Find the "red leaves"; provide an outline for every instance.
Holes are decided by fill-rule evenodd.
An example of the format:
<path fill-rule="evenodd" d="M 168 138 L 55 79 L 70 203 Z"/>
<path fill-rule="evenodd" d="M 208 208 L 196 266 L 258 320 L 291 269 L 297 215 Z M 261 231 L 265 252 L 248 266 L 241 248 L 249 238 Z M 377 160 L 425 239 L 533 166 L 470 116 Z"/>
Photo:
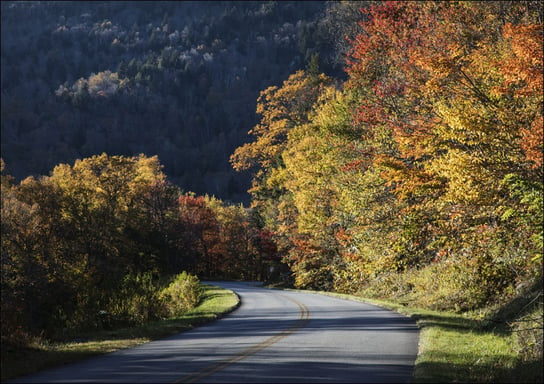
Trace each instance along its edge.
<path fill-rule="evenodd" d="M 543 122 L 542 115 L 542 29 L 531 24 L 517 5 L 504 7 L 495 2 L 386 2 L 374 3 L 365 13 L 368 19 L 360 24 L 362 31 L 353 41 L 347 62 L 348 80 L 342 93 L 346 103 L 333 104 L 337 98 L 318 97 L 322 89 L 309 87 L 300 73 L 293 76 L 280 88 L 271 88 L 260 95 L 258 112 L 264 117 L 253 132 L 258 140 L 237 152 L 238 160 L 249 160 L 260 168 L 252 192 L 257 201 L 254 205 L 262 212 L 282 242 L 280 249 L 286 252 L 299 285 L 348 280 L 353 270 L 364 275 L 415 267 L 467 253 L 463 237 L 474 236 L 473 242 L 486 242 L 486 231 L 478 231 L 480 223 L 497 223 L 498 208 L 506 204 L 526 204 L 499 185 L 507 174 L 523 175 L 531 185 L 540 185 L 532 168 L 542 167 Z M 515 20 L 519 25 L 503 24 Z"/>
<path fill-rule="evenodd" d="M 182 195 L 179 199 L 179 208 L 180 214 L 184 222 L 192 229 L 197 229 L 200 231 L 211 231 L 216 230 L 217 224 L 217 220 L 213 211 L 207 207 L 204 197 L 200 196 Z M 203 236 L 202 232 L 199 236 Z"/>
<path fill-rule="evenodd" d="M 351 233 L 346 229 L 344 228 L 340 228 L 337 232 L 336 230 L 335 237 L 336 239 L 342 247 L 347 247 L 349 246 L 351 242 L 353 237 Z"/>
<path fill-rule="evenodd" d="M 542 25 L 514 25 L 508 23 L 504 26 L 503 33 L 504 37 L 508 40 L 511 50 L 511 56 L 502 61 L 499 65 L 505 79 L 504 85 L 506 88 L 510 87 L 514 87 L 516 96 L 536 96 L 542 94 L 544 73 L 543 70 L 543 32 Z"/>
<path fill-rule="evenodd" d="M 349 56 L 347 71 L 349 75 L 348 88 L 358 90 L 362 96 L 354 113 L 355 122 L 364 126 L 367 132 L 390 130 L 398 152 L 393 155 L 406 167 L 402 173 L 396 165 L 379 158 L 379 150 L 375 162 L 391 169 L 383 174 L 401 193 L 418 189 L 418 182 L 424 190 L 430 185 L 440 186 L 441 182 L 431 169 L 438 169 L 433 163 L 443 161 L 447 152 L 442 143 L 459 142 L 458 150 L 467 153 L 455 159 L 468 159 L 472 156 L 489 157 L 490 163 L 497 152 L 496 147 L 511 151 L 511 158 L 520 160 L 518 153 L 523 152 L 533 168 L 542 167 L 543 157 L 542 96 L 543 90 L 543 61 L 542 25 L 530 24 L 522 7 L 513 6 L 506 10 L 494 3 L 394 2 L 386 2 L 371 6 L 366 13 L 369 19 L 361 24 L 363 31 L 354 41 Z M 367 163 L 366 158 L 345 166 L 346 171 Z M 520 24 L 505 23 L 501 20 L 523 20 Z M 444 167 L 463 167 L 468 164 L 452 164 Z M 504 140 L 504 145 L 498 145 L 497 140 Z M 466 172 L 476 172 L 472 168 Z"/>
<path fill-rule="evenodd" d="M 497 63 L 504 78 L 504 83 L 494 89 L 501 94 L 512 95 L 514 99 L 521 99 L 525 105 L 527 100 L 532 100 L 540 107 L 534 111 L 530 110 L 524 113 L 529 114 L 528 118 L 532 120 L 529 125 L 521 129 L 521 145 L 526 157 L 532 164 L 533 169 L 542 167 L 543 163 L 544 130 L 542 112 L 543 89 L 544 85 L 543 50 L 543 32 L 542 25 L 531 24 L 527 25 L 514 25 L 507 23 L 503 29 L 503 35 L 509 45 L 509 50 L 504 58 Z"/>
<path fill-rule="evenodd" d="M 258 249 L 264 260 L 269 261 L 277 261 L 278 256 L 278 252 L 277 245 L 274 240 L 274 233 L 268 230 L 262 229 L 256 231 L 255 237 L 256 244 Z"/>

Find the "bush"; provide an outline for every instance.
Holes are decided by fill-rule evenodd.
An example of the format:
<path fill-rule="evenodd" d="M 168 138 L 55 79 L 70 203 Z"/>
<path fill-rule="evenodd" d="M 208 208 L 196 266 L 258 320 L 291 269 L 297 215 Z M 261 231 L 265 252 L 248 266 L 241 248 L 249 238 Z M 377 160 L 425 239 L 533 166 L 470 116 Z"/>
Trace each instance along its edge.
<path fill-rule="evenodd" d="M 201 292 L 200 281 L 195 275 L 191 275 L 184 271 L 181 274 L 177 275 L 167 288 L 162 291 L 160 295 L 161 300 L 165 306 L 170 316 L 177 316 L 195 307 L 199 303 L 201 296 Z"/>
<path fill-rule="evenodd" d="M 97 313 L 97 323 L 102 328 L 115 328 L 116 326 L 133 325 L 140 325 L 152 320 L 158 319 L 164 316 L 164 309 L 160 301 L 161 288 L 158 279 L 154 278 L 153 273 L 148 272 L 137 274 L 127 274 L 124 278 L 116 292 L 109 297 L 109 303 L 107 307 Z"/>
<path fill-rule="evenodd" d="M 515 271 L 511 264 L 487 254 L 480 254 L 469 257 L 465 256 L 443 260 L 418 268 L 411 268 L 401 272 L 382 272 L 359 291 L 365 296 L 379 298 L 396 299 L 426 308 L 437 310 L 452 310 L 459 312 L 473 310 L 495 304 L 505 300 L 512 296 L 515 282 Z"/>

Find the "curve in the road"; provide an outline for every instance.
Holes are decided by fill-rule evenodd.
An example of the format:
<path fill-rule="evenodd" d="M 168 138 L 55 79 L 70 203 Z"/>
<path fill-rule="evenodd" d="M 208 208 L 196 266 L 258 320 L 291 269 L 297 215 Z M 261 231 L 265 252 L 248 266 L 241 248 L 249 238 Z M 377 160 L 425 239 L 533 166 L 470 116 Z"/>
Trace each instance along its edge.
<path fill-rule="evenodd" d="M 217 321 L 167 338 L 51 370 L 13 380 L 20 383 L 275 383 L 407 383 L 411 381 L 418 348 L 419 330 L 412 320 L 397 313 L 364 303 L 304 292 L 271 290 L 242 283 L 214 282 L 212 283 L 234 291 L 241 297 L 241 305 L 237 310 Z"/>
<path fill-rule="evenodd" d="M 305 325 L 308 321 L 310 317 L 310 312 L 305 304 L 291 298 L 285 297 L 288 300 L 294 303 L 299 307 L 300 313 L 300 317 L 297 323 L 294 325 L 280 332 L 280 333 L 265 340 L 242 351 L 238 354 L 232 357 L 223 360 L 206 368 L 185 377 L 179 380 L 174 381 L 174 383 L 194 383 L 217 372 L 262 350 L 276 343 L 294 332 Z"/>

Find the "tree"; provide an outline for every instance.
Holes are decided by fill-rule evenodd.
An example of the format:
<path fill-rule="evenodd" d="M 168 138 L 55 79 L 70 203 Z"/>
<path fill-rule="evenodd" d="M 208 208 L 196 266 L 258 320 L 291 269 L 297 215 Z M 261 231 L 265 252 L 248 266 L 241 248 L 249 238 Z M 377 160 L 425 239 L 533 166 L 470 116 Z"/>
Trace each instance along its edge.
<path fill-rule="evenodd" d="M 380 170 L 395 193 L 399 206 L 400 222 L 392 248 L 414 266 L 431 262 L 436 254 L 445 255 L 462 263 L 487 263 L 492 259 L 498 271 L 504 267 L 517 272 L 501 274 L 501 281 L 486 281 L 500 292 L 509 281 L 522 274 L 519 265 L 527 265 L 529 253 L 538 252 L 539 247 L 519 253 L 516 240 L 505 236 L 510 224 L 503 221 L 502 204 L 520 204 L 506 188 L 505 180 L 524 179 L 534 194 L 541 189 L 539 180 L 539 135 L 532 130 L 541 124 L 542 92 L 533 92 L 542 85 L 540 52 L 542 36 L 537 14 L 521 3 L 511 3 L 507 8 L 496 2 L 468 2 L 454 3 L 432 2 L 388 2 L 373 6 L 366 12 L 367 20 L 360 23 L 363 32 L 355 38 L 348 63 L 348 87 L 361 96 L 355 118 L 374 137 L 388 131 L 395 145 L 392 151 L 376 151 L 373 156 L 373 166 Z M 482 253 L 488 237 L 508 239 L 507 252 L 515 256 L 507 260 L 488 251 Z M 519 34 L 519 43 L 512 43 L 512 33 Z M 522 205 L 529 203 L 534 207 L 535 199 L 527 198 Z M 538 232 L 539 226 L 533 226 L 527 234 Z M 467 246 L 475 251 L 466 253 Z"/>
<path fill-rule="evenodd" d="M 204 276 L 218 276 L 225 268 L 225 264 L 226 260 L 222 252 L 219 234 L 219 224 L 215 214 L 206 204 L 205 198 L 202 195 L 197 197 L 192 194 L 185 194 L 179 197 L 178 214 L 182 223 L 182 232 L 178 234 L 180 243 L 180 247 L 193 263 L 197 275 Z"/>
<path fill-rule="evenodd" d="M 256 170 L 251 190 L 253 207 L 265 218 L 265 228 L 275 232 L 279 247 L 279 253 L 285 252 L 291 247 L 290 236 L 291 231 L 296 230 L 296 207 L 293 203 L 293 197 L 286 184 L 288 175 L 284 161 L 284 154 L 291 144 L 289 138 L 293 131 L 308 123 L 314 106 L 324 89 L 333 83 L 332 79 L 322 74 L 299 71 L 287 78 L 281 88 L 271 87 L 261 93 L 258 100 L 257 111 L 262 117 L 259 124 L 249 132 L 258 138 L 253 142 L 238 148 L 231 157 L 231 162 L 236 170 Z"/>
<path fill-rule="evenodd" d="M 333 80 L 323 75 L 313 75 L 307 74 L 303 71 L 298 71 L 287 79 L 280 88 L 273 86 L 262 92 L 259 97 L 257 105 L 257 113 L 262 116 L 260 122 L 249 132 L 256 137 L 256 141 L 244 145 L 236 149 L 231 158 L 232 165 L 237 171 L 250 170 L 256 172 L 253 179 L 253 184 L 250 192 L 253 197 L 253 206 L 257 208 L 273 230 L 278 205 L 284 204 L 288 199 L 282 202 L 285 189 L 281 184 L 284 173 L 284 167 L 281 155 L 286 146 L 288 133 L 296 126 L 304 124 L 308 121 L 308 115 L 311 111 L 313 105 L 327 84 L 331 84 Z"/>

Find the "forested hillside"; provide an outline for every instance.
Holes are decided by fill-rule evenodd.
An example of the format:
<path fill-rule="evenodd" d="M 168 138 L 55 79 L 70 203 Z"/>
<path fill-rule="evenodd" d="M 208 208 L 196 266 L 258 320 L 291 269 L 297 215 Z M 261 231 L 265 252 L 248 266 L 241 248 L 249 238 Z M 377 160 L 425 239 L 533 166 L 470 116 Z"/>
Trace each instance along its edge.
<path fill-rule="evenodd" d="M 53 338 L 68 329 L 101 328 L 96 316 L 104 310 L 129 324 L 162 315 L 146 310 L 170 277 L 184 270 L 202 277 L 270 280 L 295 287 L 350 293 L 393 300 L 423 308 L 467 313 L 502 326 L 501 331 L 516 335 L 520 360 L 541 362 L 543 337 L 544 164 L 543 89 L 543 9 L 539 1 L 405 2 L 325 2 L 2 3 L 2 158 L 2 278 L 2 340 L 11 345 L 23 344 L 35 334 Z M 250 208 L 222 200 L 243 201 L 246 187 L 251 195 Z M 252 178 L 249 187 L 239 176 Z M 29 173 L 49 175 L 24 178 Z"/>
<path fill-rule="evenodd" d="M 533 330 L 532 349 L 542 359 L 543 165 L 543 8 L 536 2 L 429 2 L 378 2 L 367 8 L 347 58 L 347 81 L 342 81 L 318 72 L 315 67 L 293 73 L 280 87 L 269 87 L 260 94 L 257 106 L 261 119 L 251 132 L 256 140 L 237 148 L 230 161 L 237 170 L 253 170 L 252 207 L 259 212 L 293 274 L 293 282 L 296 287 L 357 293 L 430 308 L 466 312 L 501 308 L 516 299 L 527 304 L 512 327 Z"/>
<path fill-rule="evenodd" d="M 287 256 L 299 286 L 351 291 L 383 279 L 383 289 L 422 289 L 426 300 L 441 306 L 472 308 L 504 295 L 504 291 L 539 271 L 542 259 L 543 96 L 542 49 L 542 11 L 535 3 L 471 2 L 456 4 L 425 2 L 388 2 L 366 9 L 369 21 L 361 21 L 362 32 L 354 39 L 347 61 L 348 79 L 344 82 L 319 73 L 315 67 L 293 73 L 280 87 L 269 87 L 260 94 L 257 109 L 262 119 L 251 132 L 256 140 L 238 148 L 230 159 L 237 170 L 253 169 L 252 206 L 262 214 Z M 396 286 L 404 272 L 425 270 L 442 278 L 432 282 L 459 291 L 452 297 L 443 297 L 441 290 L 409 283 L 410 288 Z"/>
<path fill-rule="evenodd" d="M 236 147 L 248 140 L 247 131 L 256 123 L 255 102 L 260 90 L 272 85 L 279 85 L 291 72 L 305 67 L 312 54 L 320 54 L 323 70 L 341 76 L 343 63 L 341 56 L 346 44 L 343 27 L 354 24 L 340 22 L 355 17 L 359 8 L 347 3 L 271 1 L 95 2 L 1 2 L 2 21 L 1 70 L 2 82 L 1 115 L 1 137 L 2 153 L 8 172 L 20 180 L 30 175 L 46 175 L 57 164 L 106 152 L 111 155 L 158 155 L 171 180 L 185 190 L 238 202 L 248 202 L 249 175 L 236 175 L 229 164 L 228 157 Z"/>

